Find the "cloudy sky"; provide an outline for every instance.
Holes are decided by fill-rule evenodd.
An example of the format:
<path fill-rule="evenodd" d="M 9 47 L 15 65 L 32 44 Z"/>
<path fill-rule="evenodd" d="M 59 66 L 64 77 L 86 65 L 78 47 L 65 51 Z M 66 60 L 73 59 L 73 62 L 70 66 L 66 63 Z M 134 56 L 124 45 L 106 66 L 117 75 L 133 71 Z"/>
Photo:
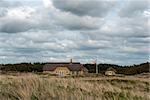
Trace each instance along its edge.
<path fill-rule="evenodd" d="M 40 62 L 63 61 L 69 61 L 70 57 L 75 61 L 79 61 L 83 63 L 92 62 L 95 58 L 100 63 L 104 63 L 121 64 L 125 65 L 132 64 L 136 63 L 137 64 L 144 62 L 149 61 L 149 54 L 150 50 L 149 45 L 150 40 L 149 33 L 150 21 L 148 20 L 150 17 L 150 7 L 147 6 L 150 5 L 149 0 L 0 0 L 0 63 L 8 63 L 31 62 Z"/>

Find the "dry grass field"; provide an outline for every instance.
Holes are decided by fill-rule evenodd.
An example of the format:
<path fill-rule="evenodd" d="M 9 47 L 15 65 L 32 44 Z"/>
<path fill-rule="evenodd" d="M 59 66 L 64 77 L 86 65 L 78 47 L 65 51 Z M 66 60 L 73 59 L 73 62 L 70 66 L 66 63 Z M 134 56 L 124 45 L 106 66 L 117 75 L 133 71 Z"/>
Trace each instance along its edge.
<path fill-rule="evenodd" d="M 133 76 L 127 77 L 98 77 L 82 77 L 70 78 L 72 77 L 64 78 L 54 77 L 42 75 L 28 74 L 24 74 L 20 75 L 0 75 L 0 100 L 150 100 L 149 91 L 150 87 L 150 83 L 149 78 L 145 78 L 131 77 Z"/>

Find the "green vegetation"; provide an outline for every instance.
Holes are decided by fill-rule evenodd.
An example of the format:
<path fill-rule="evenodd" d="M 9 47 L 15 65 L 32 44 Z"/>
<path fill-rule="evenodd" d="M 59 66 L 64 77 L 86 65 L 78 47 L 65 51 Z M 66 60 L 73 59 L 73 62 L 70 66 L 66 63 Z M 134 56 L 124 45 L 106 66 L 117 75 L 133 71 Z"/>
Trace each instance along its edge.
<path fill-rule="evenodd" d="M 21 63 L 19 64 L 4 64 L 0 65 L 0 70 L 4 72 L 10 72 L 8 71 L 19 72 L 42 72 L 43 71 L 43 67 L 44 63 L 32 63 L 34 64 L 28 63 Z"/>
<path fill-rule="evenodd" d="M 118 74 L 133 75 L 142 73 L 147 72 L 149 72 L 150 70 L 149 69 L 150 63 L 149 62 L 145 62 L 147 63 L 143 63 L 138 65 L 127 66 L 123 66 L 112 64 L 98 64 L 98 67 L 99 73 L 104 74 L 106 70 L 110 67 L 114 68 L 115 70 L 116 68 L 117 74 Z M 96 72 L 95 65 L 91 64 L 85 64 L 84 66 L 88 69 L 90 73 L 95 73 Z"/>
<path fill-rule="evenodd" d="M 122 66 L 110 64 L 98 64 L 98 67 L 99 73 L 104 74 L 106 70 L 110 67 L 114 67 L 112 68 L 116 69 L 117 73 L 118 74 L 133 75 L 142 73 L 149 72 L 149 69 L 150 63 L 148 62 L 144 63 L 138 65 L 126 66 Z M 8 72 L 13 72 L 11 71 L 16 72 L 42 72 L 43 70 L 43 65 L 47 64 L 45 63 L 32 63 L 34 64 L 28 63 L 22 63 L 18 64 L 1 64 L 0 67 L 0 71 L 5 72 L 3 73 Z M 85 67 L 88 69 L 89 73 L 95 73 L 95 64 L 84 64 L 84 68 Z"/>
<path fill-rule="evenodd" d="M 75 78 L 61 78 L 52 76 L 40 75 L 28 74 L 24 74 L 22 75 L 17 76 L 7 75 L 1 75 L 0 78 L 0 99 L 3 100 L 148 100 L 150 99 L 149 94 L 149 85 L 150 83 L 147 77 L 147 79 L 134 78 L 134 77 L 130 78 L 126 78 L 108 77 L 87 78 L 87 77 L 83 78 L 79 77 Z"/>

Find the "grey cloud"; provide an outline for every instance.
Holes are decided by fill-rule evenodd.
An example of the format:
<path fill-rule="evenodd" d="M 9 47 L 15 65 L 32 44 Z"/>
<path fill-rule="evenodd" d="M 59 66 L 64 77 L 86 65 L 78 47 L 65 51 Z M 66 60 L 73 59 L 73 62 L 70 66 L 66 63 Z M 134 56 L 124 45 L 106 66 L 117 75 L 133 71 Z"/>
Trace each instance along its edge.
<path fill-rule="evenodd" d="M 106 23 L 99 28 L 101 29 L 94 31 L 96 32 L 93 32 L 94 35 L 95 33 L 95 38 L 98 38 L 98 36 L 103 36 L 105 38 L 106 36 L 106 38 L 110 37 L 119 38 L 123 38 L 138 37 L 136 38 L 140 37 L 138 38 L 143 37 L 148 37 L 149 35 L 149 29 L 148 22 L 147 24 L 148 19 L 143 17 L 137 17 L 133 18 L 125 18 L 118 20 L 116 20 L 118 21 L 112 24 L 110 24 L 111 22 Z M 94 38 L 93 35 L 92 37 Z M 92 33 L 90 34 L 92 35 Z"/>
<path fill-rule="evenodd" d="M 0 17 L 2 17 L 6 16 L 7 12 L 7 9 L 3 8 L 0 8 Z"/>
<path fill-rule="evenodd" d="M 70 57 L 75 57 L 75 59 L 81 60 L 81 58 L 85 60 L 92 61 L 97 56 L 98 56 L 100 61 L 102 62 L 113 63 L 124 63 L 119 61 L 123 60 L 127 62 L 130 57 L 130 61 L 133 61 L 133 57 L 131 57 L 131 55 L 135 57 L 136 55 L 137 59 L 136 57 L 137 60 L 141 59 L 143 60 L 143 59 L 147 59 L 144 53 L 143 53 L 145 57 L 141 58 L 142 55 L 143 49 L 139 49 L 142 51 L 140 52 L 135 51 L 137 52 L 132 51 L 132 52 L 127 51 L 123 51 L 118 47 L 124 47 L 122 39 L 117 38 L 117 40 L 112 39 L 112 38 L 108 41 L 99 38 L 99 40 L 91 40 L 87 38 L 73 39 L 69 36 L 69 34 L 62 33 L 61 35 L 52 34 L 48 35 L 50 33 L 44 33 L 47 37 L 47 38 L 42 36 L 42 34 L 38 33 L 36 33 L 33 37 L 35 36 L 36 38 L 33 42 L 32 38 L 25 37 L 24 33 L 19 33 L 17 34 L 4 34 L 3 36 L 4 40 L 0 35 L 0 43 L 3 42 L 4 46 L 0 45 L 0 53 L 2 58 L 2 56 L 6 56 L 9 58 L 6 58 L 7 60 L 12 58 L 15 59 L 19 59 L 15 61 L 46 61 L 51 58 L 57 61 L 61 61 L 66 55 L 70 55 Z M 144 44 L 140 46 L 135 47 L 133 43 L 130 41 L 128 41 L 127 46 L 135 48 L 141 48 L 143 45 L 147 45 L 148 44 Z M 36 39 L 41 39 L 41 42 L 36 42 Z M 60 39 L 64 37 L 68 37 L 67 38 L 66 40 Z M 84 36 L 83 35 L 84 34 L 77 34 L 82 36 L 78 36 L 80 37 Z M 40 38 L 46 39 L 48 41 L 44 41 Z M 4 51 L 1 51 L 2 47 Z M 27 58 L 25 59 L 21 58 L 23 57 Z M 57 36 L 56 40 L 54 38 Z M 50 41 L 54 39 L 55 41 Z M 86 38 L 86 34 L 84 35 Z M 37 58 L 41 58 L 40 60 Z M 120 60 L 116 60 L 116 59 L 120 59 Z M 6 50 L 10 49 L 9 50 L 9 51 Z M 27 33 L 30 34 L 32 33 Z"/>
<path fill-rule="evenodd" d="M 103 26 L 104 20 L 100 18 L 95 18 L 88 16 L 84 16 L 80 17 L 72 14 L 72 13 L 61 12 L 57 12 L 55 15 L 55 18 L 54 19 L 56 24 L 64 28 L 71 30 L 89 30 L 98 29 L 102 24 Z"/>
<path fill-rule="evenodd" d="M 107 14 L 109 10 L 110 10 L 114 7 L 115 3 L 115 0 L 52 0 L 55 7 L 63 11 L 70 12 L 80 16 L 84 16 L 86 15 L 96 17 L 101 17 Z"/>
<path fill-rule="evenodd" d="M 34 27 L 30 24 L 32 23 L 29 23 L 25 20 L 20 20 L 20 21 L 16 19 L 17 20 L 13 19 L 10 19 L 12 20 L 5 19 L 7 20 L 2 20 L 0 21 L 4 23 L 0 23 L 3 25 L 0 25 L 0 32 L 9 33 L 14 33 L 23 32 L 28 30 Z"/>
<path fill-rule="evenodd" d="M 108 41 L 100 39 L 102 40 L 97 40 L 93 39 L 95 40 L 88 39 L 85 41 L 80 41 L 76 42 L 78 46 L 78 50 L 89 51 L 95 51 L 102 50 L 106 49 L 111 48 L 111 43 Z"/>
<path fill-rule="evenodd" d="M 41 51 L 41 49 L 37 48 L 32 48 L 28 47 L 26 48 L 15 48 L 10 51 L 12 51 L 16 53 L 19 53 L 21 55 L 29 55 L 37 53 Z"/>
<path fill-rule="evenodd" d="M 135 18 L 125 19 L 119 22 L 119 24 L 123 30 L 122 30 L 125 35 L 129 37 L 148 37 L 149 36 L 149 32 L 148 19 L 143 17 L 133 17 Z M 120 32 L 122 31 L 120 30 L 119 30 Z"/>
<path fill-rule="evenodd" d="M 24 32 L 34 29 L 39 29 L 37 30 L 41 29 L 42 30 L 47 29 L 51 30 L 49 29 L 54 29 L 55 27 L 55 25 L 52 26 L 52 21 L 50 20 L 49 19 L 48 15 L 46 15 L 47 13 L 40 11 L 40 14 L 37 9 L 30 7 L 18 7 L 14 8 L 10 8 L 12 9 L 4 8 L 3 8 L 2 12 L 0 9 L 0 23 L 1 21 L 0 26 L 0 32 L 5 33 L 15 33 Z"/>
<path fill-rule="evenodd" d="M 127 5 L 125 5 L 120 9 L 119 14 L 121 17 L 130 17 L 141 16 L 144 12 L 145 11 L 149 9 L 149 4 L 150 4 L 149 0 L 130 0 L 125 4 Z"/>
<path fill-rule="evenodd" d="M 62 12 L 55 9 L 55 10 L 46 11 L 46 9 L 41 9 L 39 12 L 39 10 L 35 8 L 29 7 L 23 6 L 25 7 L 16 7 L 9 9 L 11 8 L 6 8 L 0 7 L 0 22 L 1 20 L 0 27 L 0 32 L 5 33 L 14 33 L 25 32 L 31 30 L 37 29 L 44 30 L 64 30 L 64 28 L 70 30 L 93 30 L 98 29 L 102 24 L 103 26 L 104 20 L 101 18 L 95 18 L 88 16 L 78 16 L 71 13 L 66 12 Z M 50 15 L 48 14 L 51 13 Z"/>
<path fill-rule="evenodd" d="M 150 42 L 150 38 L 148 37 L 141 37 L 143 38 L 139 37 L 141 38 L 131 37 L 133 38 L 128 38 L 127 40 L 132 43 L 139 45 L 149 44 L 148 43 Z"/>
<path fill-rule="evenodd" d="M 72 0 L 66 2 L 70 2 L 70 4 L 65 3 L 57 5 L 58 1 L 57 0 L 53 1 L 54 5 L 57 9 L 52 9 L 53 7 L 45 9 L 38 6 L 34 7 L 30 6 L 14 7 L 11 8 L 3 7 L 0 11 L 0 62 L 7 62 L 5 63 L 14 62 L 12 63 L 26 61 L 30 62 L 41 61 L 65 61 L 66 59 L 73 58 L 77 59 L 80 61 L 86 62 L 93 61 L 97 55 L 98 56 L 99 62 L 110 63 L 124 64 L 135 63 L 145 61 L 148 59 L 147 57 L 149 49 L 147 49 L 150 41 L 149 37 L 148 28 L 148 17 L 138 14 L 140 16 L 124 17 L 119 17 L 118 15 L 114 15 L 115 12 L 111 12 L 110 16 L 104 17 L 109 11 L 103 6 L 104 4 L 110 9 L 108 6 L 111 0 L 105 1 L 99 1 L 97 0 L 93 1 L 89 0 L 85 1 L 81 0 L 77 0 L 76 5 L 71 3 L 76 1 Z M 100 3 L 98 4 L 93 3 L 95 2 Z M 65 8 L 64 5 L 68 5 Z M 74 6 L 68 6 L 72 4 Z M 15 34 L 9 34 L 13 32 Z M 88 4 L 91 3 L 91 6 Z M 102 4 L 99 2 L 103 2 Z M 98 5 L 102 6 L 98 7 Z"/>
<path fill-rule="evenodd" d="M 32 20 L 34 19 L 30 20 L 28 17 L 27 19 L 27 15 L 29 12 L 26 13 L 27 9 L 26 11 L 22 9 L 26 9 L 24 8 L 13 8 L 9 9 L 7 8 L 3 8 L 2 11 L 0 10 L 0 16 L 1 14 L 0 20 L 1 24 L 0 22 L 0 32 L 5 33 L 14 33 L 23 32 L 28 30 L 34 27 L 35 27 L 36 23 L 35 24 Z M 1 6 L 0 8 L 1 9 Z"/>
<path fill-rule="evenodd" d="M 0 8 L 5 7 L 6 8 L 17 7 L 23 5 L 21 3 L 17 1 L 13 2 L 11 2 L 4 0 L 0 0 Z"/>

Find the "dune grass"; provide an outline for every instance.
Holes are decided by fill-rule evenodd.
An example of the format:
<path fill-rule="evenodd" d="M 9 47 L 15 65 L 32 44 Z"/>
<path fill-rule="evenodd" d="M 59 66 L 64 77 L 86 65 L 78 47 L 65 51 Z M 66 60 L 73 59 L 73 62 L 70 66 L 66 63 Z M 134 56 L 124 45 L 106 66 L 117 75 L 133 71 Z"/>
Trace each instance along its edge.
<path fill-rule="evenodd" d="M 38 75 L 27 75 L 19 76 L 1 75 L 0 78 L 0 99 L 3 100 L 148 100 L 150 99 L 149 94 L 149 81 L 135 80 L 127 80 L 115 78 L 92 79 L 88 78 L 63 78 L 49 77 L 43 78 L 42 76 Z"/>

